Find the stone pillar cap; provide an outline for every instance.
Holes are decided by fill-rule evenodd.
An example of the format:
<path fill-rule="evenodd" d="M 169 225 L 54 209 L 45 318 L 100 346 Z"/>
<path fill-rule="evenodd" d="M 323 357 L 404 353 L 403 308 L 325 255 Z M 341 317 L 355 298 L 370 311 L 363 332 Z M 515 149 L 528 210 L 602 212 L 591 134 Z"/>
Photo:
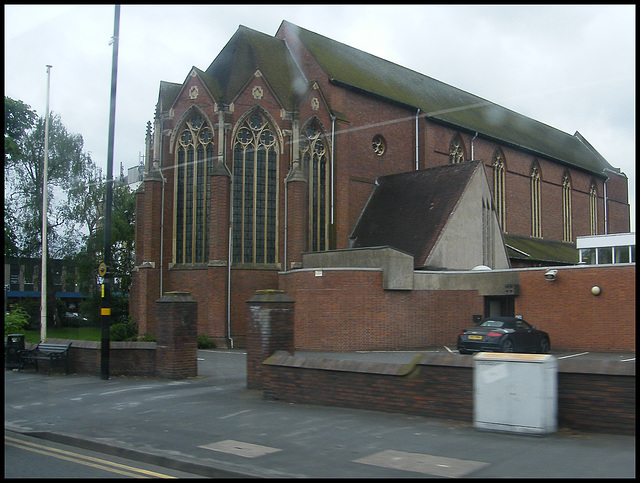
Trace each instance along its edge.
<path fill-rule="evenodd" d="M 156 301 L 158 302 L 196 302 L 196 300 L 192 297 L 190 292 L 176 291 L 169 292 L 165 292 L 161 298 Z"/>
<path fill-rule="evenodd" d="M 261 290 L 256 290 L 251 298 L 247 300 L 248 303 L 275 302 L 295 302 L 285 292 L 281 290 L 271 289 L 265 289 Z"/>

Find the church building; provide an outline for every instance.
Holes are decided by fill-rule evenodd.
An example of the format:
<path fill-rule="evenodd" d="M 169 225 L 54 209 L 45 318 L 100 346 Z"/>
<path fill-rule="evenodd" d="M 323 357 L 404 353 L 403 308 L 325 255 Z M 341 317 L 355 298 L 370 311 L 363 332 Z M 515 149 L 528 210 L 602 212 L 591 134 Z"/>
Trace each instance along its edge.
<path fill-rule="evenodd" d="M 414 71 L 283 21 L 274 37 L 241 25 L 205 71 L 193 66 L 181 83 L 161 81 L 154 121 L 148 125 L 145 177 L 136 194 L 135 264 L 129 311 L 141 334 L 155 334 L 156 300 L 169 291 L 189 292 L 198 303 L 198 333 L 215 340 L 219 347 L 245 344 L 246 301 L 257 289 L 278 289 L 278 272 L 300 269 L 303 253 L 386 245 L 413 255 L 415 269 L 469 270 L 476 266 L 501 267 L 578 264 L 576 237 L 630 231 L 627 176 L 609 163 L 577 132 L 572 135 Z"/>

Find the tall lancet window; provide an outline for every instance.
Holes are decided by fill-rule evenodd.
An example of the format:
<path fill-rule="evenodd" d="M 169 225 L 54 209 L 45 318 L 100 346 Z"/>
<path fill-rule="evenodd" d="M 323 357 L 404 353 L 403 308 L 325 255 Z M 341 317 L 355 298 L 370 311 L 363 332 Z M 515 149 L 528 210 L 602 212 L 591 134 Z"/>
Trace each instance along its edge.
<path fill-rule="evenodd" d="M 570 242 L 572 241 L 572 222 L 571 199 L 571 181 L 569 175 L 565 173 L 562 180 L 562 199 L 563 221 L 563 241 Z"/>
<path fill-rule="evenodd" d="M 541 222 L 541 213 L 540 176 L 539 168 L 534 164 L 531 169 L 530 174 L 531 213 L 531 233 L 532 237 L 542 237 Z"/>
<path fill-rule="evenodd" d="M 328 229 L 329 195 L 328 191 L 329 183 L 329 154 L 322 128 L 316 119 L 308 122 L 301 132 L 301 140 L 300 145 L 302 168 L 308 177 L 309 199 L 308 235 L 309 251 L 322 251 L 328 249 Z"/>
<path fill-rule="evenodd" d="M 276 262 L 277 244 L 277 216 L 278 144 L 273 130 L 265 116 L 260 111 L 256 111 L 243 121 L 234 138 L 233 151 L 233 224 L 232 248 L 233 264 L 270 264 Z"/>
<path fill-rule="evenodd" d="M 464 144 L 460 136 L 456 135 L 451 141 L 449 150 L 450 162 L 452 164 L 457 164 L 465 161 L 465 157 Z"/>
<path fill-rule="evenodd" d="M 597 212 L 597 189 L 595 181 L 592 181 L 590 187 L 589 193 L 590 213 L 590 235 L 598 235 Z"/>
<path fill-rule="evenodd" d="M 494 152 L 493 159 L 494 183 L 494 200 L 496 211 L 501 230 L 505 231 L 506 213 L 505 188 L 505 168 L 504 155 L 501 149 L 499 148 Z"/>
<path fill-rule="evenodd" d="M 175 212 L 174 219 L 175 227 L 174 250 L 175 263 L 204 263 L 208 261 L 209 241 L 208 233 L 209 219 L 208 201 L 209 197 L 208 171 L 212 169 L 214 153 L 213 131 L 200 114 L 196 114 L 186 121 L 182 130 L 177 137 L 175 153 L 176 164 L 175 175 Z"/>

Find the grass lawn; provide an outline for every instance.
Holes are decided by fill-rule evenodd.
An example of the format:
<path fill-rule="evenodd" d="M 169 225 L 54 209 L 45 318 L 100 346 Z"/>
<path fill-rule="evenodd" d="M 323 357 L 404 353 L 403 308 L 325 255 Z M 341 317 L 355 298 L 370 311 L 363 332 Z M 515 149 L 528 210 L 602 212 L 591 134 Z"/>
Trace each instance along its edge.
<path fill-rule="evenodd" d="M 61 328 L 47 328 L 47 339 L 51 338 L 77 340 L 97 341 L 101 340 L 101 327 L 82 327 L 78 328 L 74 327 L 63 327 Z M 40 341 L 40 330 L 29 330 L 24 332 L 25 334 L 25 342 L 35 344 Z"/>

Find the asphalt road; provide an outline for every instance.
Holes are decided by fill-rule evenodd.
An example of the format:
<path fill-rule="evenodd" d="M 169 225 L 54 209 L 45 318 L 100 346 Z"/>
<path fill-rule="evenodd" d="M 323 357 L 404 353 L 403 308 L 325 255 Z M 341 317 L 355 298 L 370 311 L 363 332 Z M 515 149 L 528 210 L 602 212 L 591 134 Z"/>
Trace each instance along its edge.
<path fill-rule="evenodd" d="M 496 478 L 517 477 L 534 478 L 635 477 L 635 437 L 560 431 L 543 437 L 480 431 L 465 423 L 391 413 L 290 403 L 263 399 L 262 391 L 246 389 L 246 354 L 239 350 L 198 351 L 199 377 L 177 381 L 149 378 L 115 378 L 105 381 L 97 377 L 5 370 L 5 431 L 82 448 L 107 455 L 208 477 L 240 476 L 338 478 L 343 477 L 378 478 L 463 477 Z M 359 357 L 374 358 L 404 357 L 410 354 L 366 353 Z M 5 458 L 5 467 L 12 465 L 11 458 Z M 566 354 L 575 358 L 588 355 Z"/>

